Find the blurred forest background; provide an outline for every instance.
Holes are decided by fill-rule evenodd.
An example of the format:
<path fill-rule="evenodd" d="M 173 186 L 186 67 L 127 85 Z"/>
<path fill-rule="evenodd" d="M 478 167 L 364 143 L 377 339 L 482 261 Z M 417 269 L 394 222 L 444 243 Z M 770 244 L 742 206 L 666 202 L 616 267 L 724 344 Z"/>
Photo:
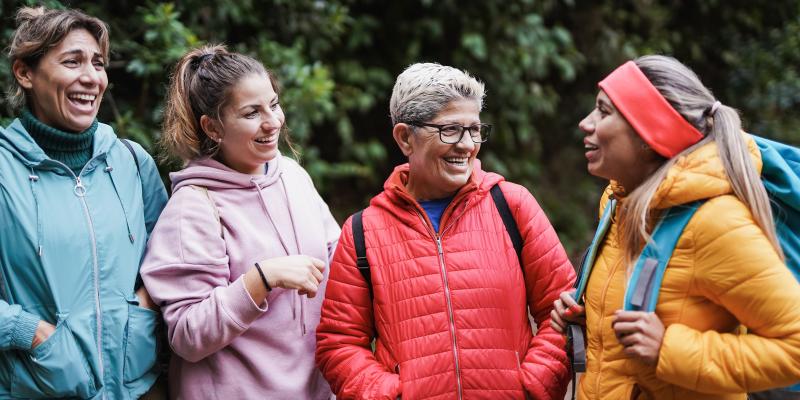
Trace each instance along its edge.
<path fill-rule="evenodd" d="M 394 79 L 409 63 L 432 61 L 464 68 L 485 82 L 488 92 L 483 120 L 494 125 L 491 139 L 479 154 L 484 166 L 528 187 L 543 206 L 573 258 L 588 243 L 595 226 L 598 198 L 603 182 L 586 174 L 579 120 L 592 109 L 598 81 L 619 64 L 638 55 L 654 53 L 673 55 L 694 69 L 722 102 L 742 110 L 747 130 L 796 145 L 800 144 L 800 1 L 794 0 L 492 0 L 478 1 L 432 0 L 385 1 L 371 0 L 244 0 L 230 1 L 184 0 L 173 2 L 113 0 L 79 1 L 2 1 L 0 15 L 4 48 L 13 29 L 16 8 L 28 4 L 79 8 L 106 21 L 111 27 L 112 54 L 108 71 L 110 84 L 98 119 L 114 126 L 119 136 L 132 138 L 156 154 L 166 84 L 173 65 L 187 49 L 205 43 L 225 42 L 232 49 L 254 55 L 275 72 L 283 87 L 282 101 L 293 140 L 301 150 L 301 161 L 340 222 L 380 191 L 386 175 L 404 159 L 391 138 L 388 103 Z M 12 76 L 6 57 L 0 57 L 0 84 L 7 88 Z M 7 103 L 0 104 L 0 123 L 6 125 L 13 117 Z M 161 166 L 163 175 L 181 166 L 164 161 Z"/>

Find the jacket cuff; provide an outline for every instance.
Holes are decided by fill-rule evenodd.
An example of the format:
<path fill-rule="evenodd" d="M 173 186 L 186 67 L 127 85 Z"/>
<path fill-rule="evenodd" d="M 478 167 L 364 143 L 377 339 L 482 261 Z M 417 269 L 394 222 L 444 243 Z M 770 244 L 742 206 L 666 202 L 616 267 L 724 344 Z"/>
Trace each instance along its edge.
<path fill-rule="evenodd" d="M 246 328 L 269 309 L 266 299 L 261 307 L 255 303 L 249 294 L 244 284 L 244 275 L 242 275 L 231 284 L 226 290 L 222 291 L 220 298 L 223 307 L 231 319 L 242 328 Z"/>
<path fill-rule="evenodd" d="M 385 379 L 381 380 L 378 385 L 374 386 L 372 391 L 365 396 L 365 398 L 371 398 L 389 400 L 393 400 L 402 397 L 402 385 L 399 378 L 399 375 L 391 373 L 387 373 Z"/>
<path fill-rule="evenodd" d="M 11 337 L 11 347 L 29 351 L 31 348 L 33 339 L 40 320 L 40 318 L 32 314 L 22 310 L 18 313 Z"/>
<path fill-rule="evenodd" d="M 695 388 L 699 373 L 698 367 L 702 366 L 703 359 L 702 340 L 699 336 L 699 332 L 680 324 L 674 324 L 667 327 L 663 338 L 656 370 L 657 378 L 672 384 L 691 389 Z"/>

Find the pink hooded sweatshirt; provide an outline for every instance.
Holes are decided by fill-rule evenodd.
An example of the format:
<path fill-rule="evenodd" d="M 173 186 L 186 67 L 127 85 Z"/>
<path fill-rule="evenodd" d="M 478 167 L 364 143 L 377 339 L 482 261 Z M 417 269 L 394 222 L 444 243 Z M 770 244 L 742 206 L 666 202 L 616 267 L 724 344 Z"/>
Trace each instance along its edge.
<path fill-rule="evenodd" d="M 317 296 L 312 299 L 298 295 L 296 290 L 274 288 L 262 304 L 253 303 L 243 283 L 243 274 L 257 262 L 269 258 L 305 253 L 329 263 L 340 233 L 339 227 L 305 171 L 294 161 L 280 155 L 268 163 L 267 173 L 261 177 L 239 173 L 212 159 L 193 161 L 184 170 L 170 174 L 174 191 L 150 238 L 141 273 L 149 293 L 161 309 L 168 328 L 169 343 L 174 352 L 169 371 L 171 397 L 186 399 L 329 399 L 332 395 L 329 386 L 315 365 L 315 331 L 320 319 L 320 311 L 328 276 L 327 266 Z"/>

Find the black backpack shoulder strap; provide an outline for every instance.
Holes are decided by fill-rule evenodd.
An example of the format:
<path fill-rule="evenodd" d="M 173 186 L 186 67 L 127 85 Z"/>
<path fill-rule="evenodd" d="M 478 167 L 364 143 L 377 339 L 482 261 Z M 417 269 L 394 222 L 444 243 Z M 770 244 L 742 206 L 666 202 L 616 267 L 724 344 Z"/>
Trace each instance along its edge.
<path fill-rule="evenodd" d="M 516 222 L 512 214 L 505 198 L 498 183 L 493 186 L 490 190 L 491 195 L 494 201 L 495 206 L 500 215 L 517 254 L 521 268 L 525 271 L 522 262 L 522 251 L 523 241 Z"/>
<path fill-rule="evenodd" d="M 119 138 L 120 142 L 124 144 L 131 154 L 134 160 L 137 170 L 137 175 L 141 178 L 141 173 L 138 158 L 134 149 L 130 142 L 126 139 Z M 137 273 L 136 280 L 134 286 L 135 290 L 137 290 L 143 286 L 143 281 L 140 273 Z"/>
<path fill-rule="evenodd" d="M 373 288 L 372 287 L 370 266 L 366 254 L 366 250 L 364 232 L 362 218 L 363 209 L 352 215 L 352 228 L 353 238 L 356 254 L 356 261 L 357 267 L 364 279 L 369 290 L 370 300 L 374 298 Z"/>
<path fill-rule="evenodd" d="M 134 149 L 129 140 L 125 139 L 119 139 L 127 148 L 130 152 L 133 158 L 136 165 L 137 171 L 138 174 L 141 175 L 140 171 L 140 167 L 139 163 L 138 158 Z"/>

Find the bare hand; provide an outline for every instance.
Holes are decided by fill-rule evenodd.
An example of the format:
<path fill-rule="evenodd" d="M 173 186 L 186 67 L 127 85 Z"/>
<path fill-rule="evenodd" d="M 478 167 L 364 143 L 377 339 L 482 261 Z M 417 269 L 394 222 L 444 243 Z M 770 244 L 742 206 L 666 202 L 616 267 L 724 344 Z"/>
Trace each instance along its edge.
<path fill-rule="evenodd" d="M 146 308 L 155 311 L 159 311 L 159 308 L 152 299 L 144 286 L 136 291 L 136 295 L 139 301 L 139 307 Z"/>
<path fill-rule="evenodd" d="M 655 313 L 650 312 L 628 311 L 617 310 L 612 325 L 618 340 L 624 347 L 624 354 L 640 360 L 648 365 L 656 365 L 658 361 L 660 349 L 663 339 L 665 328 L 663 324 Z"/>
<path fill-rule="evenodd" d="M 317 292 L 319 284 L 323 279 L 323 272 L 325 268 L 325 262 L 313 257 L 302 255 L 287 256 L 269 259 L 260 262 L 263 272 L 270 286 L 274 288 L 279 287 L 287 289 L 297 289 L 299 294 L 304 294 L 311 298 L 315 296 Z"/>
<path fill-rule="evenodd" d="M 585 307 L 578 305 L 573 296 L 576 290 L 575 288 L 561 293 L 559 299 L 554 301 L 554 307 L 551 313 L 551 326 L 558 332 L 565 333 L 567 324 L 570 323 L 582 325 L 585 325 Z"/>
<path fill-rule="evenodd" d="M 49 338 L 54 332 L 56 328 L 51 324 L 43 320 L 40 320 L 37 326 L 37 328 L 31 344 L 31 351 L 37 347 Z"/>

